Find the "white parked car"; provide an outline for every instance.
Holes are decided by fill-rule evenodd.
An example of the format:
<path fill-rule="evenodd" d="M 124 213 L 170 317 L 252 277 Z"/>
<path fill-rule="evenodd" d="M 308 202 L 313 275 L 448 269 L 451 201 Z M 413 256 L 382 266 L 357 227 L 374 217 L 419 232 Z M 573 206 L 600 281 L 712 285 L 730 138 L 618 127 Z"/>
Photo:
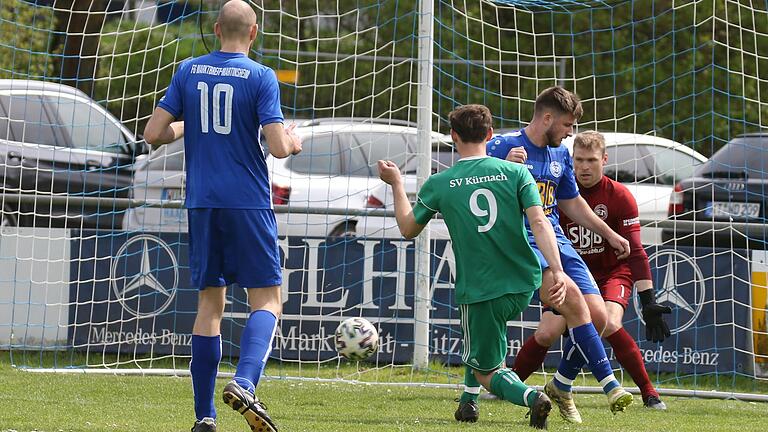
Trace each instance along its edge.
<path fill-rule="evenodd" d="M 380 158 L 395 161 L 404 172 L 414 172 L 417 161 L 417 129 L 410 125 L 396 120 L 377 121 L 353 119 L 319 119 L 299 123 L 295 131 L 303 140 L 303 150 L 300 154 L 281 159 L 266 156 L 272 184 L 272 199 L 274 204 L 288 205 L 290 212 L 277 214 L 278 228 L 281 235 L 316 237 L 355 235 L 383 236 L 382 226 L 374 222 L 360 224 L 360 217 L 353 215 L 336 215 L 324 213 L 323 209 L 364 210 L 372 188 L 381 184 L 376 164 Z M 184 165 L 183 140 L 162 147 L 152 153 L 147 164 L 136 175 L 132 192 L 133 199 L 161 202 L 175 201 L 177 205 L 184 199 Z M 187 228 L 186 213 L 182 208 L 165 208 L 136 207 L 129 209 L 124 220 L 124 229 L 131 230 L 184 232 Z M 432 133 L 433 147 L 450 146 L 450 138 L 438 133 Z"/>
<path fill-rule="evenodd" d="M 179 204 L 183 202 L 185 181 L 184 164 L 183 138 L 153 150 L 145 164 L 136 170 L 130 192 L 130 197 L 134 199 L 150 201 L 157 203 L 172 203 Z M 123 229 L 128 231 L 175 232 L 187 232 L 186 212 L 183 208 L 171 206 L 165 207 L 136 207 L 127 209 L 123 221 Z"/>
<path fill-rule="evenodd" d="M 670 195 L 677 181 L 691 176 L 696 167 L 705 162 L 707 158 L 689 147 L 668 139 L 647 135 L 628 133 L 614 133 L 608 132 L 603 134 L 606 140 L 606 150 L 608 154 L 608 161 L 604 174 L 622 183 L 627 187 L 637 200 L 641 220 L 650 221 L 665 220 L 667 216 Z M 393 209 L 393 201 L 391 188 L 383 182 L 373 189 L 367 203 L 376 203 L 379 208 Z M 647 225 L 643 227 L 641 236 L 644 244 L 661 244 L 661 229 Z M 415 177 L 406 176 L 406 190 L 411 201 L 415 201 L 416 189 Z M 568 138 L 562 143 L 572 151 L 573 138 Z M 391 226 L 394 222 L 394 218 L 390 218 L 382 225 Z"/>
<path fill-rule="evenodd" d="M 367 233 L 373 233 L 383 238 L 401 237 L 395 217 L 370 216 L 361 219 L 358 223 L 358 230 Z M 432 174 L 442 171 L 452 166 L 460 157 L 448 135 L 444 135 L 446 139 L 437 143 L 433 141 L 431 170 Z M 379 179 L 377 184 L 372 187 L 365 203 L 367 209 L 381 209 L 394 210 L 394 202 L 391 187 Z M 416 200 L 417 189 L 416 160 L 414 164 L 402 171 L 407 196 L 412 203 Z M 447 227 L 441 218 L 436 218 L 430 224 L 431 237 L 435 239 L 449 239 Z"/>
<path fill-rule="evenodd" d="M 707 161 L 706 157 L 694 150 L 680 143 L 667 139 L 650 135 L 626 133 L 609 133 L 603 133 L 606 139 L 606 150 L 608 154 L 608 163 L 604 170 L 605 175 L 624 184 L 634 196 L 638 204 L 639 216 L 642 221 L 661 221 L 667 218 L 669 199 L 675 185 L 679 180 L 691 177 L 697 167 Z M 661 229 L 649 223 L 642 226 L 641 237 L 643 244 L 661 244 Z M 572 138 L 566 145 L 572 146 Z"/>

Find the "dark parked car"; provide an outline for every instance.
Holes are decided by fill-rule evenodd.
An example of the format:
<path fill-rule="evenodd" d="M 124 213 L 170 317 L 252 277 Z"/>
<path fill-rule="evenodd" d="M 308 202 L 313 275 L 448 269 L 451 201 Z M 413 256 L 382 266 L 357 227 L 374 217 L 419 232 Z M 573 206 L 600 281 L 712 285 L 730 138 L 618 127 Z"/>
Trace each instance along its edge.
<path fill-rule="evenodd" d="M 752 133 L 739 136 L 729 142 L 718 151 L 705 163 L 697 169 L 693 177 L 679 182 L 671 195 L 669 209 L 669 217 L 674 220 L 716 222 L 723 222 L 738 225 L 745 223 L 760 224 L 751 226 L 748 236 L 730 227 L 717 226 L 694 231 L 690 228 L 680 227 L 663 230 L 663 241 L 681 245 L 736 247 L 764 248 L 768 243 L 768 232 L 765 228 L 768 199 L 768 133 Z"/>
<path fill-rule="evenodd" d="M 124 210 L 115 210 L 109 199 L 128 197 L 135 165 L 142 162 L 148 150 L 146 143 L 139 141 L 116 118 L 78 89 L 53 83 L 25 80 L 0 80 L 0 158 L 3 200 L 1 218 L 2 225 L 80 228 L 121 228 Z M 70 197 L 95 197 L 108 199 L 96 205 L 85 204 Z M 66 198 L 52 201 L 51 197 L 58 196 Z"/>

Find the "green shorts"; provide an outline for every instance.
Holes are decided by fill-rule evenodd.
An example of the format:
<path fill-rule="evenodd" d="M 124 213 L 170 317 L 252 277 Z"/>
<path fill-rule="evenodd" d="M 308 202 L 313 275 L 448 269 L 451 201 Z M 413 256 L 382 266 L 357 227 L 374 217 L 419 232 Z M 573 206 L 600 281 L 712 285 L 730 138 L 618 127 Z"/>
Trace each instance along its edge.
<path fill-rule="evenodd" d="M 504 363 L 508 352 L 507 331 L 507 322 L 518 318 L 521 312 L 529 305 L 533 292 L 528 293 L 507 294 L 501 297 L 477 303 L 459 305 L 463 338 L 463 350 L 462 361 L 471 368 L 483 372 L 489 372 L 501 367 Z"/>

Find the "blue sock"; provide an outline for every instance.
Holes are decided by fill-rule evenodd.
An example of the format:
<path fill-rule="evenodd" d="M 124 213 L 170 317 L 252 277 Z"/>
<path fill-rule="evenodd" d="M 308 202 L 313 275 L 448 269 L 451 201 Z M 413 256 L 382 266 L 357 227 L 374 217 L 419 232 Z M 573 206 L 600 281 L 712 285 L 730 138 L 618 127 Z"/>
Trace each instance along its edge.
<path fill-rule="evenodd" d="M 193 391 L 196 419 L 199 421 L 206 417 L 216 418 L 216 411 L 214 405 L 214 395 L 215 383 L 218 370 L 218 366 L 221 358 L 221 336 L 207 336 L 193 335 L 192 338 L 190 369 L 193 385 Z"/>
<path fill-rule="evenodd" d="M 265 310 L 257 310 L 252 312 L 241 335 L 240 350 L 240 355 L 234 379 L 236 383 L 254 394 L 271 349 L 277 322 L 276 316 L 272 312 Z"/>
<path fill-rule="evenodd" d="M 585 364 L 586 362 L 582 355 L 577 349 L 572 342 L 572 338 L 569 337 L 565 342 L 563 349 L 563 355 L 554 377 L 554 382 L 557 387 L 564 391 L 571 391 L 572 384 Z"/>
<path fill-rule="evenodd" d="M 564 345 L 564 354 L 555 377 L 555 385 L 565 391 L 570 391 L 573 381 L 583 366 L 587 364 L 593 375 L 598 381 L 606 394 L 620 385 L 613 374 L 611 366 L 599 335 L 591 322 L 569 330 L 571 339 Z"/>

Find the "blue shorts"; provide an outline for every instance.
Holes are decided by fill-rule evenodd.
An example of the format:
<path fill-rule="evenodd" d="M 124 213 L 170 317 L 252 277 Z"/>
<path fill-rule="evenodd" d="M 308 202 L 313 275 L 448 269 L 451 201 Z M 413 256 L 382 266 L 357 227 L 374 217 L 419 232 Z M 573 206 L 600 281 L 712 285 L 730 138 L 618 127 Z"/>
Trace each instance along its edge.
<path fill-rule="evenodd" d="M 564 271 L 576 284 L 583 295 L 593 294 L 597 295 L 601 295 L 600 291 L 596 283 L 587 266 L 578 253 L 570 243 L 557 243 L 560 250 L 560 256 Z M 542 271 L 550 267 L 535 243 L 531 242 L 532 247 L 539 259 Z"/>
<path fill-rule="evenodd" d="M 192 285 L 200 289 L 207 287 L 219 287 L 236 283 L 244 288 L 256 288 L 282 285 L 282 274 L 280 262 L 280 253 L 277 241 L 277 226 L 273 210 L 269 209 L 199 209 L 188 209 L 189 243 L 189 261 Z"/>

